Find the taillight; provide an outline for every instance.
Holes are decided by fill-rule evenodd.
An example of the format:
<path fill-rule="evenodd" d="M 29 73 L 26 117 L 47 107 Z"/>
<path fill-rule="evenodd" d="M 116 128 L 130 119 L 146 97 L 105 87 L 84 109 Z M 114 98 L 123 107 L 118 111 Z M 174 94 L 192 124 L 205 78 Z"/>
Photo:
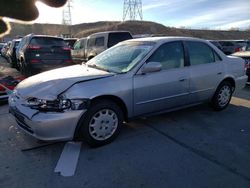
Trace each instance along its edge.
<path fill-rule="evenodd" d="M 32 59 L 31 58 L 30 63 L 38 63 L 39 61 L 40 60 Z"/>
<path fill-rule="evenodd" d="M 62 49 L 67 51 L 72 50 L 68 47 L 63 47 Z"/>
<path fill-rule="evenodd" d="M 36 45 L 28 45 L 27 48 L 31 50 L 37 50 L 41 48 L 40 46 Z"/>
<path fill-rule="evenodd" d="M 239 47 L 235 49 L 235 52 L 237 52 L 241 51 L 241 48 Z"/>
<path fill-rule="evenodd" d="M 72 63 L 72 60 L 64 60 L 65 63 Z"/>

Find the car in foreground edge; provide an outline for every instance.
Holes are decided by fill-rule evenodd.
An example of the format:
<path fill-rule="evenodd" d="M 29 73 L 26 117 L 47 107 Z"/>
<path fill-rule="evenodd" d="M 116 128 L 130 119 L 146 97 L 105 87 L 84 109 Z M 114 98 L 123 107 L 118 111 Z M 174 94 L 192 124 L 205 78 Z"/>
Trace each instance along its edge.
<path fill-rule="evenodd" d="M 226 108 L 230 102 L 233 92 L 244 87 L 247 79 L 244 68 L 244 61 L 240 58 L 227 56 L 208 41 L 194 38 L 180 37 L 157 37 L 155 38 L 145 38 L 130 40 L 122 42 L 103 52 L 83 65 L 76 65 L 45 72 L 29 78 L 21 82 L 9 98 L 10 111 L 14 116 L 19 126 L 29 134 L 41 140 L 61 140 L 82 139 L 92 146 L 99 146 L 109 143 L 115 139 L 119 133 L 123 122 L 138 116 L 167 112 L 199 104 L 209 100 L 214 109 L 218 111 Z"/>

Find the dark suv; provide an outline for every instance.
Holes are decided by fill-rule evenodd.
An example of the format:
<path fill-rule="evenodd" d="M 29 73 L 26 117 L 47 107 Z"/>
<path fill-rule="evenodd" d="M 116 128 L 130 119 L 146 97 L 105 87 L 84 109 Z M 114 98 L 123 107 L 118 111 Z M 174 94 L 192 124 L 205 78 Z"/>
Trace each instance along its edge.
<path fill-rule="evenodd" d="M 72 65 L 72 62 L 70 49 L 62 38 L 40 35 L 35 35 L 31 34 L 24 37 L 21 41 L 18 48 L 17 52 L 17 56 L 18 66 L 23 74 L 26 76 L 30 76 L 41 72 L 65 66 Z"/>

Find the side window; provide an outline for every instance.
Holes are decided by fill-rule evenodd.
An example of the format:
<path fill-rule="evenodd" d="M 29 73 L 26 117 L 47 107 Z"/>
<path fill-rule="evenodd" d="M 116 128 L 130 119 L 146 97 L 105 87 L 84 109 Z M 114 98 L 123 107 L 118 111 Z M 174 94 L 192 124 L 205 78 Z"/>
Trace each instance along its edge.
<path fill-rule="evenodd" d="M 95 42 L 96 38 L 89 38 L 87 44 L 88 48 L 90 48 L 94 46 L 95 44 Z"/>
<path fill-rule="evenodd" d="M 100 37 L 96 38 L 95 42 L 95 46 L 100 46 L 98 47 L 104 46 L 104 37 Z"/>
<path fill-rule="evenodd" d="M 171 42 L 164 44 L 157 49 L 153 54 L 147 61 L 148 62 L 160 62 L 162 65 L 162 69 L 165 70 L 169 69 L 176 68 L 184 67 L 184 51 L 183 47 L 182 42 Z"/>
<path fill-rule="evenodd" d="M 85 47 L 86 40 L 84 38 L 82 41 L 81 39 L 80 45 L 80 49 L 84 49 Z"/>
<path fill-rule="evenodd" d="M 77 41 L 75 45 L 74 46 L 74 50 L 79 50 L 80 49 L 80 45 L 81 41 Z"/>
<path fill-rule="evenodd" d="M 214 55 L 214 53 L 212 49 L 206 44 L 202 42 L 191 41 L 187 41 L 186 43 L 189 51 L 190 63 L 191 65 L 195 65 L 204 64 L 215 62 Z"/>

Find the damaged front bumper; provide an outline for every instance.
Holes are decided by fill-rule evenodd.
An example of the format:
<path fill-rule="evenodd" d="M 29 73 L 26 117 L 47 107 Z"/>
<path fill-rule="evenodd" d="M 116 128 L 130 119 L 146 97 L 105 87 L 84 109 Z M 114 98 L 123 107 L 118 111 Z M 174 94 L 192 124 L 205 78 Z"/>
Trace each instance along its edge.
<path fill-rule="evenodd" d="M 18 99 L 14 94 L 9 97 L 9 111 L 15 118 L 19 127 L 27 133 L 40 140 L 50 141 L 61 140 L 72 140 L 74 137 L 75 130 L 78 123 L 81 117 L 87 110 L 71 110 L 60 112 L 41 112 L 26 106 L 22 105 L 22 100 Z"/>

